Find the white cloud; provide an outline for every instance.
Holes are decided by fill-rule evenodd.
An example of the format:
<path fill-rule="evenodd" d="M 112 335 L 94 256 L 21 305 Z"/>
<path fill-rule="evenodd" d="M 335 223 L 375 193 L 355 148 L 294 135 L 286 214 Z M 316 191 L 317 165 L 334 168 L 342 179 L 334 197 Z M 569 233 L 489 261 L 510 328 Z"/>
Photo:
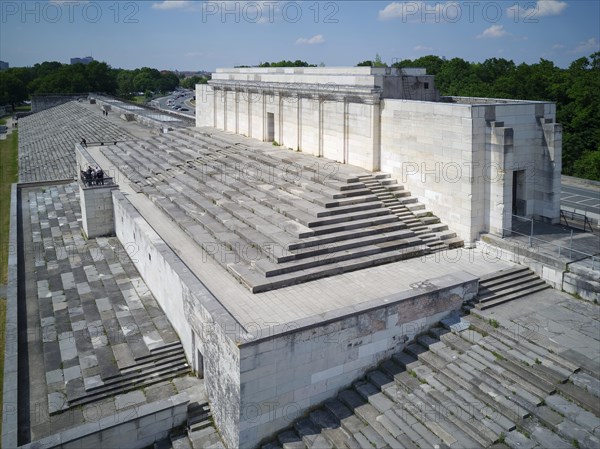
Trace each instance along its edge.
<path fill-rule="evenodd" d="M 594 36 L 585 41 L 580 42 L 570 53 L 590 53 L 595 52 L 600 50 L 600 43 Z"/>
<path fill-rule="evenodd" d="M 560 50 L 565 48 L 566 46 L 562 44 L 554 44 L 552 47 L 553 50 Z"/>
<path fill-rule="evenodd" d="M 428 3 L 421 1 L 404 1 L 402 2 L 393 2 L 389 4 L 383 9 L 378 11 L 378 18 L 381 20 L 400 19 L 404 22 L 438 23 L 445 22 L 449 22 L 453 23 L 457 21 L 462 13 L 461 5 L 455 1 Z"/>
<path fill-rule="evenodd" d="M 503 25 L 492 25 L 476 37 L 479 38 L 498 38 L 506 36 L 508 33 L 504 29 Z"/>
<path fill-rule="evenodd" d="M 319 34 L 309 38 L 298 38 L 296 41 L 296 45 L 308 45 L 321 44 L 325 42 L 323 35 Z"/>
<path fill-rule="evenodd" d="M 192 6 L 194 2 L 187 0 L 167 0 L 160 2 L 156 2 L 152 4 L 152 9 L 165 10 L 182 9 L 187 8 Z"/>
<path fill-rule="evenodd" d="M 538 9 L 537 14 L 540 16 L 546 16 L 559 15 L 567 8 L 568 4 L 564 1 L 552 0 L 537 0 L 537 7 Z"/>
<path fill-rule="evenodd" d="M 387 5 L 384 9 L 379 11 L 378 14 L 379 19 L 384 20 L 398 18 L 403 17 L 404 13 L 404 4 L 395 2 Z"/>
<path fill-rule="evenodd" d="M 75 2 L 74 0 L 49 0 L 48 4 L 49 3 L 54 4 L 58 6 L 67 5 L 67 6 L 71 4 L 75 6 L 78 6 L 82 4 L 89 3 L 89 0 L 83 0 Z"/>
<path fill-rule="evenodd" d="M 537 16 L 538 17 L 560 15 L 568 6 L 567 2 L 556 0 L 537 0 L 534 8 L 531 4 L 526 7 L 522 7 L 516 4 L 506 9 L 512 18 L 518 18 L 524 21 L 536 21 Z"/>
<path fill-rule="evenodd" d="M 422 45 L 418 45 L 414 47 L 414 50 L 417 51 L 422 52 L 431 51 L 434 49 L 431 47 Z"/>

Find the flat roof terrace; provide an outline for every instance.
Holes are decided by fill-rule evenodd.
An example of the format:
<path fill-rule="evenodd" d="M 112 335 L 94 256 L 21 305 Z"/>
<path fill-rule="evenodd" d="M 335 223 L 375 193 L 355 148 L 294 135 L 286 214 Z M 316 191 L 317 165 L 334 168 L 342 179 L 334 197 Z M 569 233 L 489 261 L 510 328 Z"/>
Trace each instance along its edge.
<path fill-rule="evenodd" d="M 181 130 L 163 135 L 150 142 L 103 147 L 88 147 L 88 152 L 102 166 L 118 179 L 121 191 L 147 222 L 240 324 L 269 329 L 273 323 L 307 325 L 367 308 L 376 307 L 406 296 L 409 291 L 420 291 L 430 280 L 462 272 L 477 276 L 491 273 L 513 265 L 487 253 L 485 247 L 470 249 L 449 249 L 433 254 L 426 251 L 414 254 L 421 257 L 395 262 L 388 260 L 384 265 L 374 266 L 378 253 L 367 254 L 364 265 L 351 272 L 337 270 L 336 275 L 280 287 L 269 291 L 252 293 L 244 284 L 248 279 L 252 281 L 257 273 L 248 273 L 246 280 L 235 267 L 241 256 L 228 248 L 206 245 L 208 237 L 205 228 L 191 222 L 189 217 L 197 215 L 200 221 L 209 214 L 201 207 L 190 202 L 191 191 L 204 188 L 211 183 L 209 177 L 186 186 L 184 179 L 187 172 L 208 140 L 227 142 L 228 149 L 240 148 L 258 158 L 263 155 L 304 168 L 316 164 L 321 167 L 334 166 L 338 169 L 331 185 L 343 184 L 342 179 L 374 175 L 368 171 L 280 148 L 241 136 L 206 128 Z M 253 185 L 245 185 L 242 190 L 247 195 L 257 192 L 270 201 L 265 192 L 270 189 L 285 195 L 285 189 L 269 186 L 257 181 Z M 417 239 L 416 246 L 421 248 L 428 243 L 410 231 L 396 216 L 389 220 L 400 227 L 394 232 L 404 233 L 403 239 Z M 221 197 L 214 196 L 215 205 L 232 214 L 247 207 L 241 202 L 233 205 Z M 265 228 L 275 232 L 266 234 L 272 237 L 281 230 L 274 224 L 279 219 L 275 210 L 265 211 Z M 289 229 L 295 232 L 310 232 L 311 228 L 298 220 L 288 220 Z M 233 186 L 213 185 L 212 193 L 232 194 Z M 313 193 L 316 185 L 306 180 L 297 190 L 301 193 Z M 312 255 L 309 260 L 331 262 L 326 254 Z M 260 216 L 260 203 L 253 203 L 252 209 Z M 228 236 L 235 242 L 240 236 L 231 230 Z M 219 153 L 213 149 L 208 153 L 218 159 Z M 302 203 L 301 198 L 294 198 L 297 207 Z M 344 230 L 351 238 L 354 229 Z M 316 266 L 315 273 L 321 269 L 325 264 Z M 174 212 L 174 204 L 183 209 Z"/>

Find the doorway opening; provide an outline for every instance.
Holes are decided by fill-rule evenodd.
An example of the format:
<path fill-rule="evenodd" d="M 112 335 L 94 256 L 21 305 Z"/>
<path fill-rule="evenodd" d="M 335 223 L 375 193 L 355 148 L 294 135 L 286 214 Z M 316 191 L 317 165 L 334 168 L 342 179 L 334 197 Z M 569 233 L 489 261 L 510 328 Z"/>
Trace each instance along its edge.
<path fill-rule="evenodd" d="M 275 141 L 275 130 L 274 113 L 267 113 L 267 136 L 266 141 L 271 142 Z"/>
<path fill-rule="evenodd" d="M 512 215 L 524 216 L 526 215 L 525 182 L 525 170 L 513 170 L 512 199 Z"/>

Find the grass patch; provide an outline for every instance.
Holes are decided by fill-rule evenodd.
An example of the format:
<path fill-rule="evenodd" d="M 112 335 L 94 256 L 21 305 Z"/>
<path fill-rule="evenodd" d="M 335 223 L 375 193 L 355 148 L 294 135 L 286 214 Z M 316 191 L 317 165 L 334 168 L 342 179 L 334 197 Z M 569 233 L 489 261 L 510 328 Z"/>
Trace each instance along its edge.
<path fill-rule="evenodd" d="M 13 130 L 12 134 L 8 135 L 6 140 L 0 140 L 0 246 L 0 283 L 4 285 L 7 281 L 7 268 L 8 248 L 10 217 L 10 202 L 11 184 L 17 181 L 18 165 L 17 153 L 18 149 L 18 134 L 16 130 Z"/>
<path fill-rule="evenodd" d="M 131 101 L 135 103 L 142 104 L 142 105 L 147 103 L 147 99 L 145 95 L 140 95 L 142 96 L 136 96 L 132 97 Z"/>
<path fill-rule="evenodd" d="M 31 110 L 31 104 L 22 104 L 24 105 L 19 105 L 15 107 L 15 112 L 27 112 Z"/>
<path fill-rule="evenodd" d="M 495 357 L 496 359 L 501 360 L 505 360 L 505 359 L 502 355 L 495 351 L 492 351 L 492 353 Z"/>
<path fill-rule="evenodd" d="M 497 320 L 493 319 L 489 319 L 488 323 L 495 329 L 499 327 L 499 324 Z"/>
<path fill-rule="evenodd" d="M 6 326 L 2 326 L 3 331 L 0 334 L 0 348 L 1 352 L 0 357 L 0 403 L 2 403 L 3 395 L 2 388 L 3 384 L 4 364 L 4 354 L 5 338 L 5 334 L 4 330 Z M 5 323 L 6 319 L 6 299 L 0 299 L 0 323 Z M 0 433 L 1 435 L 2 420 L 0 420 Z"/>

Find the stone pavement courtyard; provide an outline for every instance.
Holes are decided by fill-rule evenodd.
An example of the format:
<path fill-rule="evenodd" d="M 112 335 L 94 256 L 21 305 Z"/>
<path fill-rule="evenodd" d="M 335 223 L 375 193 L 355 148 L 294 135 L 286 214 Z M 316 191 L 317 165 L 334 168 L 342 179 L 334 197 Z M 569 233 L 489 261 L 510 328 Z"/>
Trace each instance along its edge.
<path fill-rule="evenodd" d="M 27 346 L 20 354 L 23 378 L 29 378 L 29 388 L 20 392 L 27 406 L 20 408 L 23 420 L 31 425 L 21 427 L 23 441 L 33 441 L 68 427 L 105 417 L 116 412 L 133 413 L 138 405 L 166 399 L 184 390 L 201 402 L 205 402 L 203 382 L 192 376 L 179 340 L 168 320 L 134 267 L 135 247 L 124 248 L 116 238 L 100 238 L 86 241 L 82 235 L 78 185 L 74 183 L 21 189 L 21 208 L 24 261 L 20 273 L 25 302 L 20 305 L 27 317 Z"/>

